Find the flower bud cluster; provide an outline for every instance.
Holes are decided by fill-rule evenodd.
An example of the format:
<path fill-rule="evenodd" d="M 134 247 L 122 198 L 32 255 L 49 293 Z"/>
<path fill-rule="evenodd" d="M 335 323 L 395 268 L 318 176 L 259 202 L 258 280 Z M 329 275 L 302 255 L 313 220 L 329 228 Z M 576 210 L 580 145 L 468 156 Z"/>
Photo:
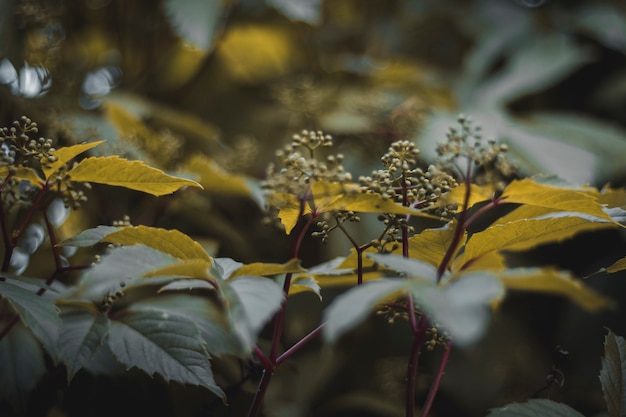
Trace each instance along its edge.
<path fill-rule="evenodd" d="M 438 165 L 461 173 L 461 177 L 465 175 L 458 166 L 459 158 L 464 158 L 472 163 L 474 167 L 471 173 L 473 182 L 480 184 L 490 183 L 496 185 L 503 180 L 514 175 L 518 167 L 507 159 L 508 145 L 498 143 L 494 139 L 483 140 L 480 126 L 474 126 L 471 118 L 462 114 L 457 117 L 458 127 L 450 127 L 446 135 L 446 142 L 439 144 L 437 148 L 438 158 Z"/>
<path fill-rule="evenodd" d="M 319 131 L 310 131 L 304 130 L 299 134 L 294 135 L 290 144 L 276 152 L 277 163 L 269 166 L 267 172 L 267 179 L 261 185 L 271 193 L 283 193 L 296 195 L 300 198 L 304 197 L 309 186 L 314 181 L 340 182 L 340 183 L 352 181 L 351 173 L 346 173 L 342 164 L 344 157 L 340 154 L 327 156 L 326 160 L 321 161 L 315 158 L 315 150 L 322 147 L 329 147 L 333 145 L 331 136 Z"/>
<path fill-rule="evenodd" d="M 342 210 L 331 213 L 335 221 L 335 225 L 330 225 L 328 219 L 324 218 L 316 223 L 316 227 L 321 230 L 317 231 L 311 233 L 312 237 L 321 237 L 322 243 L 327 243 L 330 232 L 331 232 L 337 228 L 342 224 L 346 222 L 360 222 L 360 217 L 356 213 L 352 211 L 347 211 Z"/>
<path fill-rule="evenodd" d="M 15 173 L 18 167 L 30 167 L 36 169 L 47 165 L 54 162 L 58 159 L 53 153 L 55 150 L 52 139 L 48 139 L 41 137 L 37 139 L 30 137 L 38 133 L 38 125 L 26 116 L 22 116 L 19 120 L 14 122 L 13 126 L 0 128 L 0 139 L 3 153 L 0 158 L 0 164 L 3 166 L 9 166 L 9 173 Z"/>
<path fill-rule="evenodd" d="M 439 328 L 434 326 L 427 329 L 426 334 L 431 338 L 425 342 L 426 349 L 429 351 L 433 351 L 438 345 L 442 346 L 447 349 L 447 344 L 450 340 L 450 336 L 446 330 L 441 332 Z"/>

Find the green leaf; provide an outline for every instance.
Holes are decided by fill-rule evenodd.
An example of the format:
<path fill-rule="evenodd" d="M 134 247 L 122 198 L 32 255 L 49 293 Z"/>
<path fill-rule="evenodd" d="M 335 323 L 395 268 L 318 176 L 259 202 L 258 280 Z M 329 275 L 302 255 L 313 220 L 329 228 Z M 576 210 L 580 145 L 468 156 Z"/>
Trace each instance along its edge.
<path fill-rule="evenodd" d="M 202 50 L 208 51 L 212 46 L 215 33 L 224 5 L 223 1 L 217 0 L 208 0 L 200 2 L 192 0 L 165 0 L 164 5 L 171 25 L 182 38 L 188 43 Z"/>
<path fill-rule="evenodd" d="M 170 194 L 185 186 L 202 187 L 196 181 L 171 176 L 158 169 L 150 167 L 139 161 L 131 161 L 115 156 L 93 157 L 87 158 L 78 163 L 69 173 L 71 180 L 77 182 L 86 182 L 103 184 L 122 187 L 143 192 L 157 196 Z"/>
<path fill-rule="evenodd" d="M 513 403 L 503 407 L 490 410 L 488 417 L 585 417 L 569 406 L 547 399 L 532 399 L 524 403 Z"/>
<path fill-rule="evenodd" d="M 16 284 L 9 278 L 5 278 L 5 281 L 0 281 L 0 295 L 4 296 L 15 310 L 17 311 L 22 321 L 33 333 L 52 357 L 56 357 L 56 351 L 57 343 L 61 322 L 57 308 L 52 300 L 47 297 L 38 296 L 36 293 L 29 291 Z"/>
<path fill-rule="evenodd" d="M 600 379 L 604 396 L 608 409 L 609 417 L 623 417 L 626 413 L 626 342 L 623 337 L 615 335 L 610 329 L 605 337 L 604 348 L 605 348 L 600 375 Z"/>
<path fill-rule="evenodd" d="M 314 25 L 321 23 L 322 13 L 322 0 L 266 0 L 267 3 L 278 10 L 279 12 L 292 20 L 305 22 Z"/>
<path fill-rule="evenodd" d="M 225 396 L 223 391 L 216 383 L 213 377 L 209 355 L 206 350 L 199 328 L 185 316 L 181 316 L 170 311 L 156 309 L 152 311 L 126 311 L 110 323 L 110 332 L 108 338 L 108 345 L 118 360 L 129 368 L 136 367 L 151 375 L 158 373 L 167 381 L 175 381 L 185 384 L 197 385 L 206 388 L 224 400 Z"/>
<path fill-rule="evenodd" d="M 269 278 L 242 276 L 229 281 L 228 285 L 224 287 L 224 292 L 229 303 L 228 310 L 231 325 L 239 338 L 248 351 L 251 351 L 257 339 L 258 334 L 266 323 L 280 308 L 284 299 L 283 289 Z"/>
<path fill-rule="evenodd" d="M 507 289 L 537 292 L 547 294 L 563 296 L 587 311 L 593 312 L 611 307 L 614 303 L 606 297 L 587 287 L 568 273 L 551 268 L 512 268 L 498 274 L 500 278 Z"/>
<path fill-rule="evenodd" d="M 65 364 L 67 368 L 68 378 L 69 383 L 77 372 L 90 362 L 96 351 L 102 344 L 105 337 L 108 333 L 109 329 L 109 324 L 108 320 L 104 315 L 83 309 L 72 308 L 63 310 L 61 316 L 63 323 L 59 338 L 59 357 Z"/>
<path fill-rule="evenodd" d="M 397 272 L 413 278 L 421 279 L 429 283 L 436 284 L 437 282 L 437 268 L 428 263 L 394 254 L 381 254 L 371 253 L 366 255 L 377 263 L 382 265 Z"/>
<path fill-rule="evenodd" d="M 65 147 L 63 147 L 51 153 L 58 158 L 56 161 L 47 165 L 43 170 L 46 180 L 49 180 L 54 173 L 77 156 L 105 142 L 104 140 Z"/>
<path fill-rule="evenodd" d="M 46 371 L 43 349 L 30 331 L 18 323 L 11 330 L 0 342 L 0 389 L 0 399 L 5 399 L 19 412 L 25 410 L 30 398 L 30 394 Z M 8 323 L 0 321 L 0 326 L 4 327 Z"/>
<path fill-rule="evenodd" d="M 357 326 L 366 319 L 376 306 L 385 300 L 405 292 L 407 288 L 407 281 L 400 279 L 379 279 L 381 280 L 371 281 L 355 287 L 338 296 L 324 311 L 324 321 L 328 323 L 323 327 L 323 335 L 325 340 L 330 343 L 336 342 L 340 336 Z"/>

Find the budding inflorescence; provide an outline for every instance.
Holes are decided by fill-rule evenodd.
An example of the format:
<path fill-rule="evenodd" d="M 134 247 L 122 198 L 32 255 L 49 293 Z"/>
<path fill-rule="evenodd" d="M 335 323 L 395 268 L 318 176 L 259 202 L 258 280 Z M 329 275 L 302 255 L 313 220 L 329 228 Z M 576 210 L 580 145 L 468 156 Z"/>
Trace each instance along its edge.
<path fill-rule="evenodd" d="M 3 152 L 0 157 L 0 164 L 9 167 L 9 173 L 14 174 L 19 167 L 28 167 L 36 169 L 57 161 L 57 156 L 53 154 L 55 150 L 52 139 L 48 139 L 41 137 L 36 139 L 31 136 L 38 134 L 38 128 L 37 124 L 27 117 L 23 115 L 19 120 L 15 121 L 10 128 L 4 127 L 0 129 L 0 139 Z"/>

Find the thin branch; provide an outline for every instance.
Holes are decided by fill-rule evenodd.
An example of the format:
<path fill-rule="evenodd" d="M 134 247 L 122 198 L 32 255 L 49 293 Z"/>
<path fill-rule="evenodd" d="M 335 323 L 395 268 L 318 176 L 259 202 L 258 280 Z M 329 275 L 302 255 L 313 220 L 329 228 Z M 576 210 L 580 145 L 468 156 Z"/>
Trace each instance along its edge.
<path fill-rule="evenodd" d="M 276 365 L 278 365 L 290 357 L 298 351 L 304 346 L 320 334 L 324 325 L 327 323 L 324 322 L 301 339 L 276 359 Z"/>
<path fill-rule="evenodd" d="M 427 397 L 421 412 L 420 417 L 426 417 L 430 411 L 442 379 L 446 366 L 448 362 L 451 350 L 451 342 L 447 343 L 434 380 L 430 387 Z"/>

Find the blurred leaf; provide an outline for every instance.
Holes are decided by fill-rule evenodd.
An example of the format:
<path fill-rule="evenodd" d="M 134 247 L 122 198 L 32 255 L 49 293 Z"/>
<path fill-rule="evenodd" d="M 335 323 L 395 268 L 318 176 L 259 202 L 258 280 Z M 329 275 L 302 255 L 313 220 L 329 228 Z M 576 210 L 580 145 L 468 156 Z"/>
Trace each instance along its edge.
<path fill-rule="evenodd" d="M 155 308 L 151 311 L 128 311 L 111 321 L 109 335 L 107 339 L 108 345 L 117 359 L 129 368 L 136 367 L 150 375 L 157 373 L 163 377 L 168 382 L 172 380 L 185 384 L 197 385 L 206 388 L 221 398 L 225 400 L 225 393 L 216 383 L 213 377 L 209 355 L 206 350 L 199 328 L 185 316 L 178 315 L 169 310 Z"/>
<path fill-rule="evenodd" d="M 243 176 L 229 173 L 224 170 L 215 162 L 203 155 L 195 155 L 185 164 L 185 169 L 190 172 L 200 176 L 199 182 L 207 192 L 222 195 L 232 195 L 248 197 L 252 197 L 252 191 L 248 183 L 250 180 Z"/>
<path fill-rule="evenodd" d="M 79 162 L 69 173 L 72 181 L 104 184 L 123 187 L 159 196 L 172 193 L 186 186 L 201 187 L 197 182 L 182 178 L 170 176 L 159 170 L 148 166 L 139 161 L 131 161 L 114 156 L 107 157 L 90 157 Z"/>
<path fill-rule="evenodd" d="M 626 413 L 626 342 L 623 337 L 617 336 L 609 329 L 605 339 L 604 346 L 605 350 L 600 373 L 600 379 L 604 396 L 608 409 L 609 417 L 623 417 Z"/>
<path fill-rule="evenodd" d="M 626 189 L 620 188 L 614 189 L 609 186 L 605 186 L 596 197 L 599 203 L 605 205 L 610 208 L 619 207 L 626 208 Z"/>
<path fill-rule="evenodd" d="M 184 85 L 188 82 L 201 71 L 206 60 L 209 55 L 206 50 L 189 44 L 181 40 L 167 50 L 161 70 L 159 81 L 161 87 L 170 90 L 174 90 Z M 210 0 L 206 2 L 193 2 L 193 0 L 186 0 L 198 4 L 209 3 L 212 1 L 220 1 L 218 0 Z"/>
<path fill-rule="evenodd" d="M 284 15 L 293 20 L 299 21 L 303 21 L 312 25 L 316 25 L 321 23 L 322 11 L 322 0 L 266 0 L 266 3 L 275 8 Z"/>
<path fill-rule="evenodd" d="M 467 207 L 468 209 L 478 203 L 485 201 L 491 201 L 494 197 L 494 188 L 490 185 L 482 186 L 475 184 L 470 184 L 470 194 Z M 459 210 L 462 209 L 465 199 L 466 185 L 463 183 L 454 188 L 450 192 L 443 194 L 439 204 L 445 205 L 446 204 L 458 204 Z"/>
<path fill-rule="evenodd" d="M 52 153 L 52 154 L 58 158 L 55 162 L 48 164 L 43 170 L 46 181 L 60 168 L 69 162 L 74 158 L 79 155 L 105 142 L 104 140 L 93 142 L 64 147 L 58 149 Z"/>
<path fill-rule="evenodd" d="M 253 347 L 256 342 L 258 334 L 266 323 L 281 307 L 284 298 L 283 289 L 270 279 L 259 277 L 241 276 L 230 281 L 223 289 L 226 298 L 229 302 L 228 311 L 231 326 L 248 352 L 251 352 Z"/>
<path fill-rule="evenodd" d="M 30 168 L 24 167 L 18 167 L 12 177 L 18 179 L 24 180 L 29 182 L 31 186 L 41 188 L 42 180 L 39 176 L 36 171 Z M 0 178 L 6 178 L 9 174 L 9 166 L 0 166 Z"/>
<path fill-rule="evenodd" d="M 536 292 L 546 294 L 563 296 L 587 311 L 594 312 L 614 306 L 613 301 L 583 284 L 569 273 L 551 268 L 513 268 L 500 272 L 498 275 L 507 289 Z"/>
<path fill-rule="evenodd" d="M 72 380 L 75 374 L 90 362 L 96 351 L 102 344 L 109 330 L 109 323 L 105 316 L 101 314 L 82 309 L 71 308 L 62 310 L 61 317 L 63 321 L 58 343 L 59 349 L 59 356 L 67 368 L 68 382 Z"/>
<path fill-rule="evenodd" d="M 383 279 L 369 282 L 368 282 L 350 289 L 335 298 L 329 306 L 324 311 L 324 322 L 327 322 L 323 329 L 324 339 L 329 343 L 333 343 L 337 341 L 341 335 L 357 326 L 366 319 L 376 306 L 385 300 L 405 292 L 407 288 L 407 281 L 402 279 Z"/>
<path fill-rule="evenodd" d="M 231 26 L 224 34 L 217 46 L 216 53 L 229 77 L 245 83 L 255 84 L 271 78 L 275 78 L 285 74 L 295 66 L 298 61 L 300 52 L 293 41 L 293 34 L 282 27 L 248 23 Z"/>
<path fill-rule="evenodd" d="M 0 280 L 0 293 L 18 313 L 22 322 L 31 330 L 34 335 L 42 344 L 48 353 L 54 358 L 56 358 L 57 352 L 57 342 L 61 325 L 61 321 L 58 310 L 55 305 L 53 300 L 46 297 L 39 296 L 35 293 L 27 290 L 13 283 L 13 279 L 9 277 L 4 277 L 4 280 Z"/>
<path fill-rule="evenodd" d="M 224 0 L 207 0 L 198 2 L 194 0 L 166 0 L 164 3 L 165 10 L 172 26 L 186 42 L 202 50 L 207 51 L 212 47 L 217 25 L 222 14 L 223 4 Z"/>
<path fill-rule="evenodd" d="M 122 227 L 100 225 L 95 228 L 84 230 L 72 237 L 64 240 L 58 243 L 59 246 L 70 246 L 87 247 L 95 245 L 103 241 L 106 236 L 117 231 Z"/>
<path fill-rule="evenodd" d="M 371 253 L 366 256 L 372 259 L 377 263 L 406 276 L 423 280 L 432 284 L 437 284 L 437 268 L 430 264 L 425 262 L 410 258 L 406 258 L 400 255 L 394 254 L 383 254 Z"/>
<path fill-rule="evenodd" d="M 578 25 L 607 47 L 626 54 L 626 17 L 623 11 L 615 4 L 595 2 L 594 3 L 582 4 L 580 9 L 573 15 Z"/>
<path fill-rule="evenodd" d="M 624 270 L 626 269 L 626 257 L 620 259 L 610 266 L 605 269 L 609 273 L 613 273 Z"/>
<path fill-rule="evenodd" d="M 300 293 L 305 292 L 312 292 L 317 295 L 320 300 L 322 299 L 321 292 L 321 288 L 316 279 L 311 276 L 297 276 L 292 279 L 291 284 L 289 288 L 289 296 Z"/>
<path fill-rule="evenodd" d="M 24 414 L 31 399 L 31 392 L 46 373 L 46 365 L 44 361 L 44 352 L 32 333 L 18 323 L 0 342 L 0 387 L 0 399 L 5 399 L 12 405 L 19 414 Z M 6 322 L 1 322 L 0 326 L 5 327 Z"/>
<path fill-rule="evenodd" d="M 584 416 L 568 406 L 548 399 L 532 399 L 524 403 L 513 403 L 503 407 L 495 409 L 491 409 L 487 417 L 584 417 Z"/>
<path fill-rule="evenodd" d="M 412 285 L 412 292 L 417 304 L 426 311 L 432 322 L 449 332 L 455 344 L 462 346 L 470 345 L 482 337 L 489 324 L 491 305 L 504 297 L 505 289 L 495 274 L 488 271 L 471 271 L 464 274 L 453 281 L 442 287 L 434 286 Z"/>
<path fill-rule="evenodd" d="M 294 258 L 283 264 L 257 262 L 259 263 L 244 264 L 230 275 L 228 279 L 232 279 L 241 276 L 266 276 L 290 273 L 296 273 L 307 272 L 300 264 L 300 260 Z"/>

